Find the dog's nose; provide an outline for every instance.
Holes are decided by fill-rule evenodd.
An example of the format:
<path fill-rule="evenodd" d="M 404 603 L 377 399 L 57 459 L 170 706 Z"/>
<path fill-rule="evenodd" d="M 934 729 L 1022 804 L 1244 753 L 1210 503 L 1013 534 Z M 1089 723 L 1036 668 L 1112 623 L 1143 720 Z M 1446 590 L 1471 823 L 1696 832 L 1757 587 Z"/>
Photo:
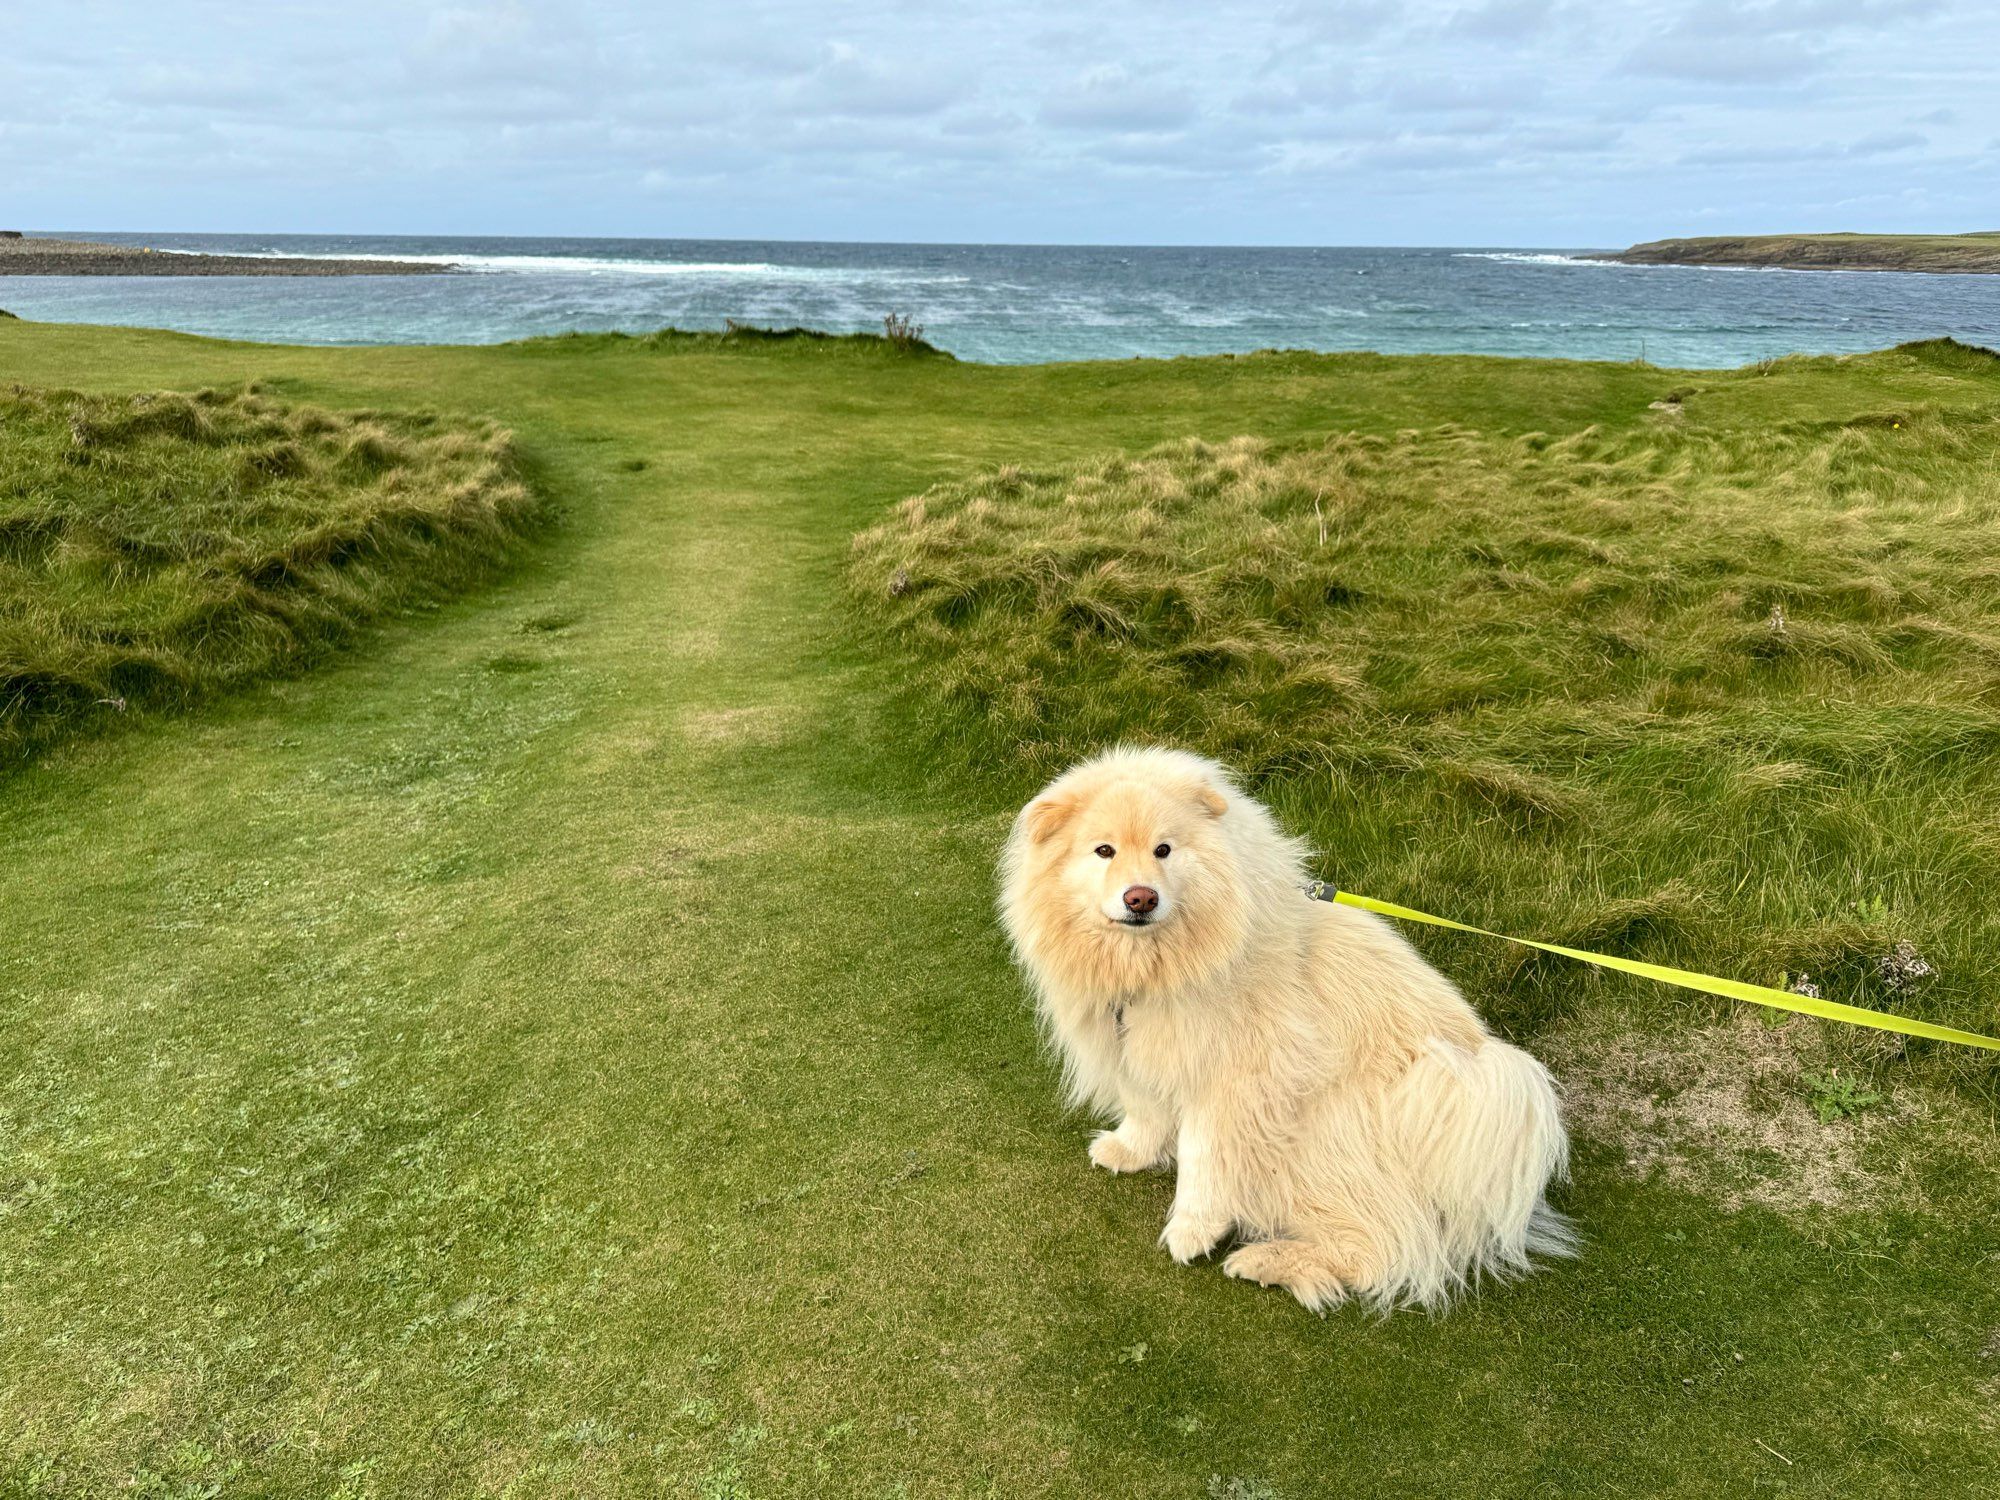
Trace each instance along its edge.
<path fill-rule="evenodd" d="M 1159 903 L 1158 891 L 1148 887 L 1135 885 L 1126 889 L 1123 895 L 1123 902 L 1126 908 L 1135 915 L 1148 915 L 1155 911 Z"/>

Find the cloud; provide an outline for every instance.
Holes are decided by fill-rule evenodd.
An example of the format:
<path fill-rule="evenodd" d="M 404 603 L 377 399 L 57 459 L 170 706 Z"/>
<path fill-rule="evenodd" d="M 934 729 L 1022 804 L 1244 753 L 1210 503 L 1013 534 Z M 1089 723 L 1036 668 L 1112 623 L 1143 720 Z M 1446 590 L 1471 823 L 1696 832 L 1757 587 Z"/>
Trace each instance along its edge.
<path fill-rule="evenodd" d="M 1928 19 L 1944 12 L 1944 0 L 1766 0 L 1738 3 L 1734 0 L 1698 0 L 1682 8 L 1667 30 L 1681 38 L 1717 40 L 1730 37 L 1820 36 L 1842 30 L 1878 30 Z"/>
<path fill-rule="evenodd" d="M 1113 64 L 1090 69 L 1043 99 L 1038 116 L 1043 123 L 1065 129 L 1134 133 L 1171 131 L 1188 123 L 1196 114 L 1191 94 L 1179 88 L 1144 82 L 1131 76 L 1122 65 Z"/>
<path fill-rule="evenodd" d="M 519 3 L 507 3 L 482 6 L 456 6 L 434 11 L 412 49 L 426 77 L 478 83 L 534 83 L 548 76 L 549 46 L 559 39 L 542 35 L 534 17 Z"/>
<path fill-rule="evenodd" d="M 1485 138 L 1458 138 L 1419 132 L 1408 132 L 1394 136 L 1311 143 L 1290 141 L 1277 151 L 1269 169 L 1275 174 L 1289 176 L 1328 176 L 1354 178 L 1378 171 L 1392 173 L 1400 179 L 1415 174 L 1464 171 L 1491 165 L 1495 152 Z"/>
<path fill-rule="evenodd" d="M 827 45 L 822 60 L 788 91 L 787 101 L 796 112 L 842 116 L 915 116 L 935 114 L 960 100 L 966 91 L 957 69 L 926 68 L 868 55 L 848 43 L 836 42 Z"/>
<path fill-rule="evenodd" d="M 1556 0 L 1488 0 L 1481 4 L 1453 12 L 1444 29 L 1450 34 L 1485 41 L 1523 41 L 1545 34 L 1554 24 L 1559 12 Z"/>
<path fill-rule="evenodd" d="M 940 130 L 946 136 L 981 138 L 1015 134 L 1021 130 L 1025 123 L 1021 116 L 1010 111 L 984 108 L 957 109 L 940 122 Z"/>
<path fill-rule="evenodd" d="M 1703 147 L 1678 153 L 1671 158 L 1672 165 L 1702 168 L 1728 168 L 1748 166 L 1765 166 L 1781 162 L 1799 165 L 1834 159 L 1842 155 L 1838 148 L 1822 144 L 1800 145 L 1759 143 L 1748 145 L 1727 145 Z"/>
<path fill-rule="evenodd" d="M 1305 3 L 1288 5 L 1278 10 L 1276 19 L 1280 27 L 1294 36 L 1347 45 L 1377 37 L 1410 13 L 1410 8 L 1390 0 L 1325 0 L 1325 3 Z"/>
<path fill-rule="evenodd" d="M 1530 76 L 1468 77 L 1456 74 L 1434 74 L 1412 78 L 1392 86 L 1384 97 L 1388 108 L 1398 113 L 1445 113 L 1471 111 L 1510 113 L 1534 107 L 1546 92 L 1543 80 Z"/>
<path fill-rule="evenodd" d="M 1787 84 L 1806 78 L 1822 67 L 1822 56 L 1813 45 L 1786 37 L 1721 44 L 1714 38 L 1671 34 L 1651 38 L 1628 54 L 1623 70 L 1634 75 L 1699 83 L 1729 85 Z"/>
<path fill-rule="evenodd" d="M 1867 157 L 1894 154 L 1918 149 L 1928 144 L 1929 138 L 1924 134 L 1913 131 L 1891 131 L 1866 136 L 1852 143 L 1847 149 L 1847 155 L 1854 157 Z"/>
<path fill-rule="evenodd" d="M 1355 68 L 1338 60 L 1316 57 L 1294 58 L 1283 65 L 1282 72 L 1270 72 L 1268 62 L 1247 88 L 1231 97 L 1227 110 L 1232 114 L 1282 116 L 1345 108 L 1359 96 Z"/>
<path fill-rule="evenodd" d="M 1746 4 L 1728 0 L 1698 0 L 1627 53 L 1623 70 L 1629 74 L 1719 85 L 1783 84 L 1797 81 L 1828 67 L 1836 54 L 1828 43 L 1842 33 L 1909 26 L 1942 13 L 1944 0 L 1769 0 Z"/>
<path fill-rule="evenodd" d="M 1045 239 L 1216 237 L 1328 242 L 1605 244 L 1707 223 L 1719 229 L 1849 222 L 1865 228 L 2000 218 L 1992 193 L 2000 110 L 1983 58 L 2000 52 L 2000 9 L 1954 0 L 1644 0 L 1586 11 L 1576 0 L 1084 0 L 1021 0 L 1007 8 L 851 0 L 751 0 L 731 7 L 659 6 L 655 0 L 310 0 L 251 8 L 235 0 L 67 0 L 63 6 L 16 7 L 1 71 L 0 171 L 12 218 L 28 224 L 513 232 Z"/>
<path fill-rule="evenodd" d="M 1604 153 L 1618 148 L 1626 142 L 1626 132 L 1618 127 L 1600 124 L 1577 125 L 1531 128 L 1513 135 L 1510 154 L 1522 154 L 1537 157 Z"/>
<path fill-rule="evenodd" d="M 146 64 L 121 93 L 134 105 L 196 110 L 206 113 L 229 113 L 274 109 L 285 104 L 288 92 L 267 78 L 260 78 L 236 68 L 204 69 L 185 63 Z"/>

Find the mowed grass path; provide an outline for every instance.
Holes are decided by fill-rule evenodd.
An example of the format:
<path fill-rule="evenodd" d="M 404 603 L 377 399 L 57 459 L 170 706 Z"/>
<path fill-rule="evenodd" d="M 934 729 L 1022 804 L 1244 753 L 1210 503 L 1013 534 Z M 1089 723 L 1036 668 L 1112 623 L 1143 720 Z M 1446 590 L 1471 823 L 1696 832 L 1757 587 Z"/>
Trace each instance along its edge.
<path fill-rule="evenodd" d="M 1590 1238 L 1585 1258 L 1438 1319 L 1310 1318 L 1287 1299 L 1169 1263 L 1153 1246 L 1170 1187 L 1089 1172 L 1081 1121 L 1064 1117 L 991 916 L 991 861 L 1010 809 L 997 788 L 958 784 L 900 747 L 890 676 L 858 655 L 839 592 L 850 536 L 901 496 L 976 465 L 1253 432 L 1273 437 L 1469 420 L 1502 432 L 1634 421 L 1678 377 L 1646 368 L 1342 356 L 991 370 L 840 347 L 671 352 L 606 340 L 491 350 L 297 350 L 224 345 L 160 334 L 0 325 L 0 379 L 118 391 L 266 379 L 279 394 L 340 406 L 427 404 L 508 424 L 562 515 L 553 537 L 495 586 L 385 629 L 329 669 L 60 748 L 0 786 L 0 1494 L 1160 1495 L 1983 1494 L 2000 1482 L 1988 1332 L 2000 1324 L 1990 1228 L 1864 1211 L 1805 1224 L 1630 1177 L 1600 1142 L 1566 1199 Z M 1890 363 L 1828 380 L 1815 401 L 1865 407 L 1919 378 Z M 1779 395 L 1743 377 L 1741 410 Z"/>

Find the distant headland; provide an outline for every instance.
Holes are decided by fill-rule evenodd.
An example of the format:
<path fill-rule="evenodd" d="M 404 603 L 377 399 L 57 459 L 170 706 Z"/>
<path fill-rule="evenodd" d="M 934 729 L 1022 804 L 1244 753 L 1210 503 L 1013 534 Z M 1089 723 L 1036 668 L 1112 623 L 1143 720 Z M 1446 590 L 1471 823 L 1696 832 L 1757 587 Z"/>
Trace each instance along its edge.
<path fill-rule="evenodd" d="M 1621 252 L 1588 258 L 1631 264 L 1756 267 L 1804 270 L 1852 270 L 1939 273 L 2000 273 L 2000 231 L 1953 234 L 1892 235 L 1851 233 L 1679 238 L 1637 244 Z"/>
<path fill-rule="evenodd" d="M 438 274 L 456 269 L 445 263 L 379 259 L 261 256 L 159 251 L 140 246 L 26 236 L 16 231 L 0 231 L 0 276 L 33 275 L 66 276 L 264 276 L 316 277 Z"/>

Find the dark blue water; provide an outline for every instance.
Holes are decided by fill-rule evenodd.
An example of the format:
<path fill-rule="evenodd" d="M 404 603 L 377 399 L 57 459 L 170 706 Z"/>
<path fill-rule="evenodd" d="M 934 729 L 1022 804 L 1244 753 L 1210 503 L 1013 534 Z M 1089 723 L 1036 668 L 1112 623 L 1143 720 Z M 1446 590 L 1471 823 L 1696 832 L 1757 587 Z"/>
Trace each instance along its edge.
<path fill-rule="evenodd" d="M 1696 367 L 1732 366 L 1787 352 L 1853 352 L 1936 335 L 2000 345 L 2000 276 L 1770 271 L 1591 264 L 1562 251 L 1347 248 L 1294 249 L 955 246 L 670 240 L 77 234 L 183 250 L 446 259 L 468 268 L 455 276 L 330 278 L 0 278 L 0 306 L 29 318 L 154 326 L 218 336 L 299 343 L 491 342 L 571 330 L 719 328 L 726 319 L 837 330 L 876 329 L 890 311 L 914 317 L 932 341 L 966 359 L 1017 362 L 1252 351 L 1263 347 L 1562 356 Z"/>

